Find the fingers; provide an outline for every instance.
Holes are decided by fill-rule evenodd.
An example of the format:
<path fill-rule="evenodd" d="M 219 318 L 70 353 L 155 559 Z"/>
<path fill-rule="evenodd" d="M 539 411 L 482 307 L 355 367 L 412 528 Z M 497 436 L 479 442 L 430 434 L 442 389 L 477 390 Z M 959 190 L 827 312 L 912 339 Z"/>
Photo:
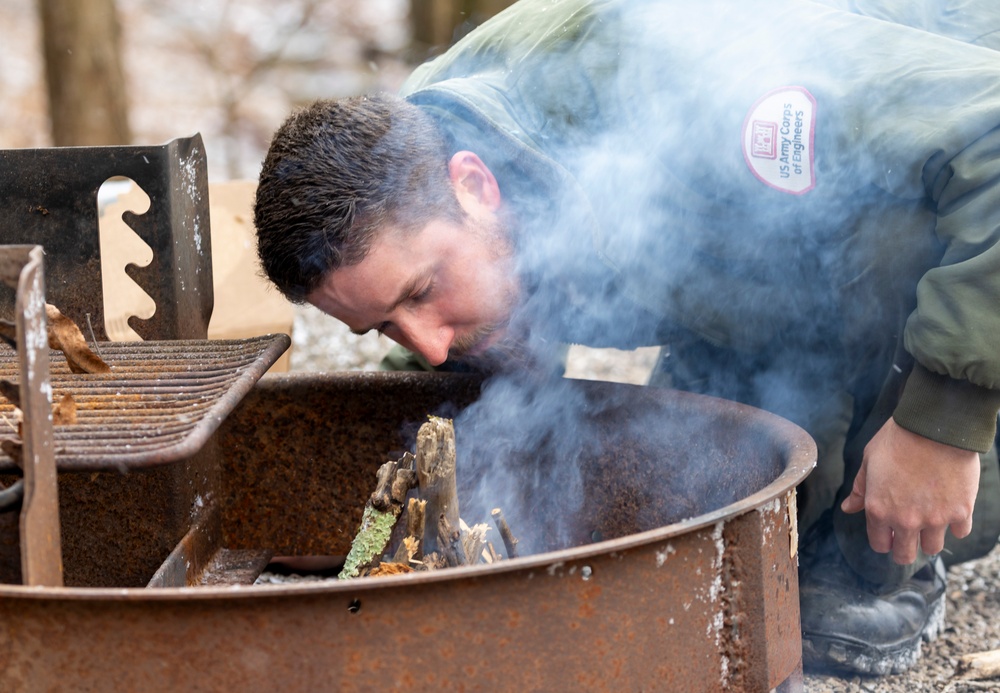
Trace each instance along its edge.
<path fill-rule="evenodd" d="M 944 547 L 946 528 L 938 529 L 925 529 L 920 534 L 920 547 L 924 554 L 929 555 L 934 555 L 941 552 Z"/>
<path fill-rule="evenodd" d="M 863 462 L 859 471 L 855 478 L 851 492 L 847 498 L 845 498 L 841 505 L 842 511 L 849 514 L 855 513 L 865 509 L 865 499 L 867 476 L 867 465 Z"/>
<path fill-rule="evenodd" d="M 850 514 L 858 512 L 865 509 L 864 495 L 855 488 L 847 498 L 845 498 L 841 505 L 843 512 Z"/>
<path fill-rule="evenodd" d="M 907 565 L 911 564 L 916 560 L 918 553 L 917 548 L 921 541 L 921 531 L 894 531 L 892 539 L 892 556 L 895 563 L 902 565 Z"/>
<path fill-rule="evenodd" d="M 894 562 L 901 565 L 911 565 L 918 557 L 918 546 L 925 554 L 930 555 L 938 553 L 942 550 L 944 541 L 944 529 L 919 531 L 909 530 L 894 530 L 887 525 L 873 523 L 870 519 L 867 526 L 869 542 L 875 552 L 885 554 L 891 551 Z"/>
<path fill-rule="evenodd" d="M 965 520 L 951 524 L 950 528 L 955 537 L 960 539 L 968 536 L 971 532 L 973 519 L 971 513 Z"/>
<path fill-rule="evenodd" d="M 926 528 L 922 530 L 894 530 L 887 525 L 874 522 L 870 518 L 867 524 L 869 543 L 874 551 L 885 554 L 891 551 L 894 562 L 901 565 L 913 564 L 918 555 L 918 547 L 926 555 L 934 555 L 940 553 L 944 547 L 946 528 Z M 957 538 L 967 536 L 971 531 L 971 518 L 965 521 L 953 523 L 950 528 Z"/>
<path fill-rule="evenodd" d="M 887 524 L 881 523 L 876 521 L 869 515 L 867 519 L 867 532 L 870 545 L 872 549 L 878 553 L 888 553 L 893 549 L 894 541 L 894 536 L 891 527 Z"/>

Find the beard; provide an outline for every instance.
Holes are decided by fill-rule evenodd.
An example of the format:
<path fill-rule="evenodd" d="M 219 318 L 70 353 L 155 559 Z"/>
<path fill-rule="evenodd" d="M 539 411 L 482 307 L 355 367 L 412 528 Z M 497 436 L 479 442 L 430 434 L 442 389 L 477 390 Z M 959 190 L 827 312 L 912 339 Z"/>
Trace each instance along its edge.
<path fill-rule="evenodd" d="M 561 375 L 564 366 L 563 359 L 566 347 L 560 342 L 545 335 L 545 330 L 537 321 L 532 319 L 524 304 L 518 300 L 522 296 L 513 293 L 507 297 L 510 314 L 506 320 L 479 328 L 475 333 L 456 341 L 453 350 L 453 357 L 455 361 L 472 370 L 489 374 L 522 374 L 526 376 L 542 376 Z M 484 351 L 476 351 L 476 347 L 498 331 L 502 331 L 502 337 Z"/>

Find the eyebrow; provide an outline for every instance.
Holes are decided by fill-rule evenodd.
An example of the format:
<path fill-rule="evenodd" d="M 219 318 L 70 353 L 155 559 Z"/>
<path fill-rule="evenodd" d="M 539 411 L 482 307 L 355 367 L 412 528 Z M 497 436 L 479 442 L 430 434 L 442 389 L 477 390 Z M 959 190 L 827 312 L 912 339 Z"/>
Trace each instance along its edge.
<path fill-rule="evenodd" d="M 404 287 L 395 301 L 382 312 L 387 315 L 393 312 L 410 296 L 416 291 L 418 285 L 424 280 L 424 274 L 418 274 L 413 276 L 409 282 Z M 381 322 L 370 327 L 359 329 L 351 329 L 352 333 L 358 336 L 362 336 L 381 325 Z"/>

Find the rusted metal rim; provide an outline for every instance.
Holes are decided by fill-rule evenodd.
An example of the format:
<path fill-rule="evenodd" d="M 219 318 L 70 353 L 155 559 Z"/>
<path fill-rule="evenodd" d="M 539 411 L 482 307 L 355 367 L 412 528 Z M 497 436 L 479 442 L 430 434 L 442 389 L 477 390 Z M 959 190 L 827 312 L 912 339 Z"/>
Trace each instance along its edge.
<path fill-rule="evenodd" d="M 671 524 L 619 538 L 502 561 L 494 564 L 376 578 L 339 581 L 334 580 L 285 585 L 166 588 L 34 588 L 17 585 L 0 585 L 0 597 L 16 598 L 115 601 L 232 600 L 288 597 L 306 594 L 357 594 L 408 585 L 427 584 L 516 572 L 528 573 L 563 563 L 577 562 L 597 556 L 610 555 L 652 545 L 730 520 L 768 505 L 787 496 L 814 468 L 817 457 L 816 445 L 810 436 L 799 427 L 778 416 L 731 402 L 725 404 L 734 412 L 742 411 L 774 432 L 775 452 L 784 456 L 785 466 L 781 474 L 757 492 L 715 510 Z M 680 397 L 701 397 L 679 392 Z"/>

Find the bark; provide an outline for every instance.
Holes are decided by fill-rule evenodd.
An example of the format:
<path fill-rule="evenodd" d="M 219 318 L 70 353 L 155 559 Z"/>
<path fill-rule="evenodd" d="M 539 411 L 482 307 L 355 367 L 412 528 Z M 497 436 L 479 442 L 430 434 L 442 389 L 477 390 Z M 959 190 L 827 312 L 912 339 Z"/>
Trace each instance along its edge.
<path fill-rule="evenodd" d="M 114 0 L 36 0 L 41 21 L 46 76 L 53 143 L 57 146 L 123 145 L 131 142 L 125 81 L 120 48 L 120 26 Z"/>
<path fill-rule="evenodd" d="M 409 488 L 409 481 L 415 480 L 409 467 L 412 463 L 412 456 L 408 453 L 398 460 L 385 462 L 378 470 L 376 490 L 372 493 L 365 505 L 360 526 L 356 534 L 342 570 L 337 577 L 341 579 L 350 579 L 364 575 L 368 569 L 379 564 L 383 553 L 389 545 L 393 529 L 401 513 L 404 497 Z"/>
<path fill-rule="evenodd" d="M 518 541 L 514 536 L 501 509 L 496 507 L 491 513 L 504 544 L 507 556 L 510 559 L 518 557 L 517 545 Z"/>
<path fill-rule="evenodd" d="M 450 420 L 437 417 L 430 417 L 418 430 L 416 464 L 421 498 L 427 501 L 425 512 L 426 517 L 423 546 L 423 552 L 427 554 L 441 550 L 438 540 L 438 532 L 443 516 L 447 529 L 458 532 L 460 521 L 456 482 L 456 456 L 454 428 Z"/>

